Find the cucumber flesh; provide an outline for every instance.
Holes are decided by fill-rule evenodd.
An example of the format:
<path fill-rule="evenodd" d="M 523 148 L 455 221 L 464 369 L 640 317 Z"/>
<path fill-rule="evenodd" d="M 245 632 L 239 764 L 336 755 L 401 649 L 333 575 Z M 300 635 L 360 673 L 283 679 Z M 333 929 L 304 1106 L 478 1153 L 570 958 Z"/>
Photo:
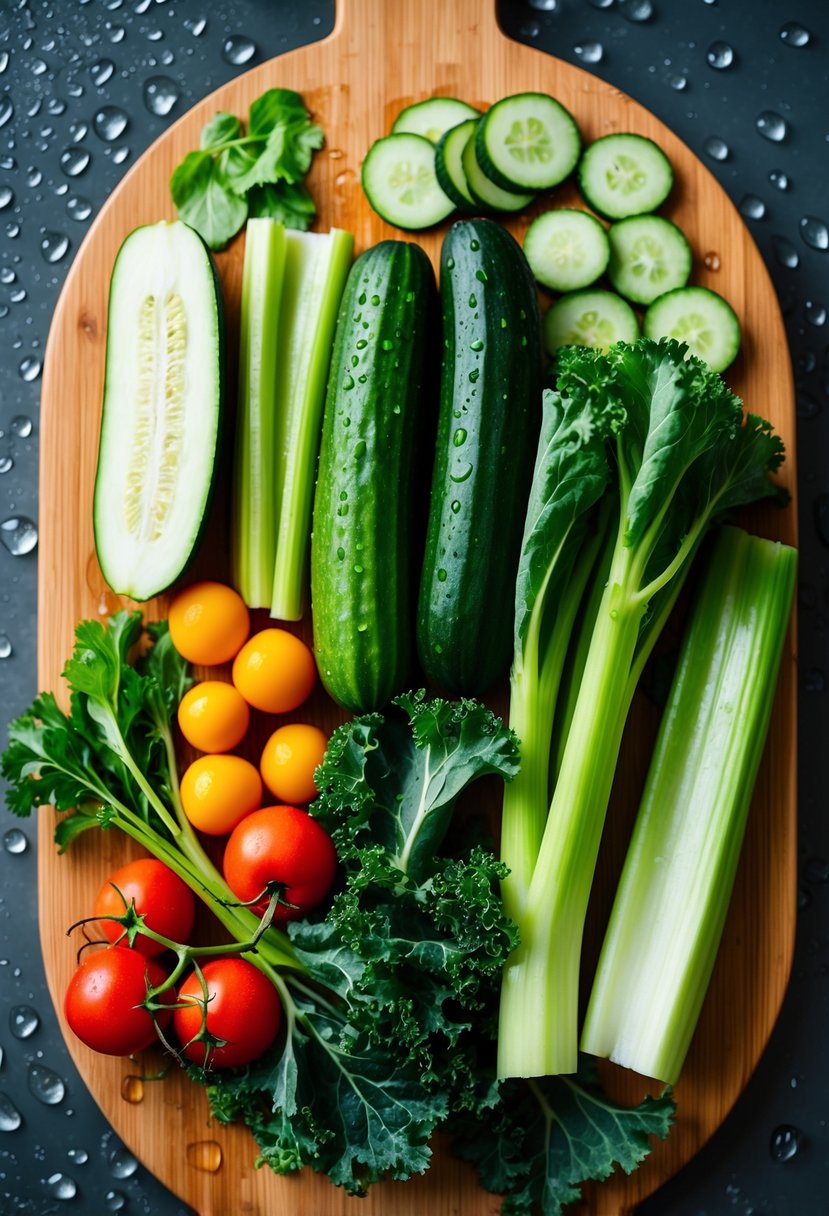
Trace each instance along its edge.
<path fill-rule="evenodd" d="M 97 552 L 103 574 L 114 591 L 143 602 L 167 588 L 180 575 L 194 551 L 205 521 L 214 475 L 222 399 L 223 332 L 219 285 L 207 247 L 193 229 L 180 222 L 162 222 L 136 229 L 123 242 L 113 269 L 110 290 L 103 413 L 94 498 L 94 527 Z"/>
<path fill-rule="evenodd" d="M 692 253 L 687 240 L 678 227 L 663 217 L 649 216 L 630 217 L 612 225 L 608 233 L 611 249 L 608 276 L 614 289 L 633 303 L 649 306 L 659 295 L 686 285 L 692 267 Z"/>
<path fill-rule="evenodd" d="M 537 281 L 554 291 L 563 293 L 588 287 L 606 271 L 610 255 L 610 246 L 606 231 L 600 222 L 584 211 L 563 208 L 544 213 L 533 220 L 526 233 L 523 246 L 525 256 Z"/>
<path fill-rule="evenodd" d="M 410 133 L 427 138 L 431 143 L 436 144 L 445 133 L 465 120 L 479 117 L 480 112 L 467 103 L 453 97 L 433 97 L 409 106 L 400 112 L 392 127 L 392 134 Z"/>
<path fill-rule="evenodd" d="M 483 172 L 478 162 L 476 148 L 476 131 L 478 124 L 477 121 L 466 143 L 461 158 L 463 171 L 472 197 L 481 206 L 494 211 L 514 212 L 522 210 L 533 201 L 533 193 L 516 193 L 511 190 L 504 189 L 492 182 Z"/>
<path fill-rule="evenodd" d="M 419 135 L 400 133 L 378 139 L 370 148 L 362 167 L 362 186 L 371 206 L 386 222 L 411 231 L 427 228 L 446 218 L 454 209 L 453 201 L 443 192 L 436 176 L 434 146 L 427 138 Z"/>
<path fill-rule="evenodd" d="M 544 344 L 548 354 L 554 355 L 559 348 L 566 345 L 588 346 L 604 351 L 617 341 L 633 342 L 640 336 L 639 324 L 635 313 L 628 303 L 615 293 L 603 290 L 584 290 L 567 294 L 554 303 L 546 313 L 543 320 Z"/>
<path fill-rule="evenodd" d="M 658 146 L 651 140 L 635 134 L 618 133 L 605 136 L 590 144 L 582 156 L 578 173 L 580 191 L 588 205 L 600 214 L 611 219 L 619 219 L 654 211 L 665 201 L 673 185 L 673 172 L 669 160 Z"/>
<path fill-rule="evenodd" d="M 721 372 L 731 364 L 739 351 L 741 340 L 740 323 L 733 309 L 721 296 L 707 288 L 694 286 L 677 289 L 661 296 L 647 309 L 643 323 L 645 337 L 656 339 L 669 336 L 687 344 L 690 352 L 707 362 L 713 372 Z"/>
<path fill-rule="evenodd" d="M 476 201 L 470 190 L 463 167 L 462 160 L 463 151 L 476 123 L 476 119 L 467 119 L 445 133 L 438 142 L 435 149 L 435 168 L 438 180 L 443 190 L 453 201 L 458 208 L 468 211 L 476 210 Z"/>
<path fill-rule="evenodd" d="M 480 122 L 477 133 L 476 155 L 482 170 L 496 185 L 516 191 L 537 191 L 554 187 L 566 178 L 577 165 L 581 149 L 581 140 L 577 125 L 569 111 L 551 96 L 541 93 L 521 93 L 504 98 L 493 105 Z"/>

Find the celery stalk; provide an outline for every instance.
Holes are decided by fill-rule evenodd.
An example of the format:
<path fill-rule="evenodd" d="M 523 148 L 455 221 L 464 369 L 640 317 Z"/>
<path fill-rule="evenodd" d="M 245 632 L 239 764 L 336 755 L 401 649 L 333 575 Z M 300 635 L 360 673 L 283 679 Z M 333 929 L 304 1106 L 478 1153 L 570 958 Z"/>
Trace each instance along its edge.
<path fill-rule="evenodd" d="M 285 266 L 286 238 L 284 226 L 270 218 L 251 219 L 247 224 L 240 319 L 239 369 L 233 493 L 232 570 L 233 583 L 249 607 L 266 607 L 270 602 L 276 546 L 275 425 L 277 382 L 277 334 Z"/>
<path fill-rule="evenodd" d="M 582 1049 L 672 1084 L 680 1073 L 705 996 L 724 925 L 753 788 L 770 719 L 776 679 L 792 602 L 796 564 L 796 550 L 726 527 L 720 533 L 686 635 L 597 970 L 582 1037 Z"/>
<path fill-rule="evenodd" d="M 271 574 L 270 615 L 283 620 L 298 620 L 302 615 L 311 511 L 325 391 L 337 314 L 353 252 L 353 236 L 334 228 L 327 234 L 296 232 L 286 233 L 287 251 L 279 332 L 278 402 L 276 444 L 276 546 Z"/>

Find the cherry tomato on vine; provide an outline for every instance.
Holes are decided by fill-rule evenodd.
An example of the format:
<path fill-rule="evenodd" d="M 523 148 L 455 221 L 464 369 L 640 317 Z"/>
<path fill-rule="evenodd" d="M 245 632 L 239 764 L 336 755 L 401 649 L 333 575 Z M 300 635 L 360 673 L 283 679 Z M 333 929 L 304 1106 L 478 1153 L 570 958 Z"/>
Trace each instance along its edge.
<path fill-rule="evenodd" d="M 127 906 L 134 900 L 137 911 L 145 916 L 147 927 L 176 942 L 188 943 L 195 916 L 195 899 L 191 890 L 178 875 L 156 858 L 142 858 L 128 863 L 111 875 L 101 887 L 95 900 L 93 913 L 94 917 L 121 916 L 125 911 L 125 900 Z M 134 948 L 145 956 L 150 957 L 161 953 L 166 947 L 139 933 L 135 940 Z M 101 929 L 110 942 L 115 942 L 122 934 L 122 926 L 113 921 L 101 920 Z"/>
<path fill-rule="evenodd" d="M 166 980 L 167 973 L 159 963 L 134 950 L 120 946 L 112 946 L 87 954 L 70 980 L 65 996 L 64 1009 L 68 1024 L 77 1037 L 89 1047 L 100 1053 L 114 1055 L 128 1055 L 141 1050 L 155 1041 L 157 1036 L 151 1015 L 142 1005 L 147 993 L 147 985 L 154 987 Z M 166 1010 L 157 1015 L 162 1029 L 169 1020 L 170 1013 Z M 168 1003 L 174 1000 L 175 993 L 170 989 L 159 998 Z"/>
<path fill-rule="evenodd" d="M 232 684 L 223 681 L 209 680 L 194 685 L 184 696 L 179 704 L 177 716 L 182 735 L 192 746 L 205 753 L 223 753 L 231 750 L 240 743 L 248 728 L 250 712 L 246 701 Z"/>
<path fill-rule="evenodd" d="M 210 666 L 228 662 L 233 658 L 247 638 L 250 626 L 248 609 L 239 595 L 230 587 L 217 582 L 203 581 L 188 586 L 177 594 L 170 605 L 168 621 L 171 638 L 175 647 L 184 658 L 193 663 Z"/>
<path fill-rule="evenodd" d="M 204 1067 L 233 1068 L 248 1063 L 259 1056 L 272 1044 L 279 1030 L 282 1010 L 278 994 L 268 978 L 248 961 L 230 956 L 209 961 L 201 968 L 209 994 L 206 1017 L 206 1029 L 211 1035 L 227 1041 L 225 1046 L 210 1048 L 206 1063 L 206 1043 L 201 1040 L 190 1042 L 201 1031 L 204 1021 L 204 994 L 198 975 L 194 972 L 181 984 L 178 994 L 179 1007 L 173 1013 L 173 1026 L 186 1058 Z"/>
<path fill-rule="evenodd" d="M 270 737 L 264 747 L 260 761 L 260 770 L 264 783 L 275 797 L 287 803 L 308 803 L 317 796 L 318 791 L 314 781 L 314 772 L 322 762 L 327 746 L 327 738 L 324 732 L 314 725 L 300 723 L 291 723 L 278 728 Z"/>
<path fill-rule="evenodd" d="M 277 905 L 273 920 L 277 924 L 301 917 L 320 903 L 329 892 L 336 872 L 336 854 L 332 841 L 320 824 L 305 811 L 291 806 L 264 807 L 243 819 L 230 835 L 225 851 L 223 864 L 225 880 L 242 903 L 253 900 L 273 881 L 283 884 L 282 898 L 294 908 Z M 252 909 L 261 916 L 269 905 L 266 897 Z"/>
<path fill-rule="evenodd" d="M 262 782 L 258 771 L 253 764 L 239 756 L 219 754 L 202 756 L 192 763 L 182 776 L 180 790 L 182 805 L 188 819 L 198 830 L 211 835 L 223 835 L 233 830 L 240 820 L 260 806 L 262 799 Z"/>
<path fill-rule="evenodd" d="M 269 713 L 285 713 L 294 710 L 310 695 L 316 681 L 316 666 L 312 653 L 302 640 L 284 629 L 266 628 L 250 638 L 240 650 L 233 663 L 232 674 L 233 683 L 247 702 L 256 708 Z"/>

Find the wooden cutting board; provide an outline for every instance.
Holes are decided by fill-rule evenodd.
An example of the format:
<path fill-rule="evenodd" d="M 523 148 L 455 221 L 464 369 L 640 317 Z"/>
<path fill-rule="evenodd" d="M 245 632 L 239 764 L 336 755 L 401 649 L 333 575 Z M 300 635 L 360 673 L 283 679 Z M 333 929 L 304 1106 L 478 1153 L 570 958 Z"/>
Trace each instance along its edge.
<path fill-rule="evenodd" d="M 167 187 L 172 168 L 198 143 L 200 127 L 220 108 L 244 116 L 251 101 L 270 86 L 299 89 L 327 136 L 326 149 L 316 157 L 310 183 L 319 207 L 319 227 L 341 226 L 355 232 L 357 251 L 385 237 L 401 236 L 371 213 L 360 188 L 360 163 L 372 140 L 387 132 L 401 107 L 435 93 L 456 95 L 482 108 L 508 93 L 531 90 L 551 92 L 572 110 L 587 141 L 616 130 L 637 131 L 658 141 L 675 166 L 677 183 L 665 212 L 683 227 L 695 252 L 694 280 L 726 295 L 745 325 L 743 350 L 727 379 L 753 410 L 772 420 L 790 449 L 782 480 L 795 494 L 793 386 L 784 330 L 769 276 L 733 205 L 708 171 L 664 125 L 626 95 L 579 69 L 507 39 L 497 27 L 493 9 L 477 0 L 338 0 L 336 28 L 327 39 L 263 64 L 219 89 L 172 126 L 135 165 L 105 204 L 75 260 L 56 310 L 48 346 L 42 400 L 39 602 L 39 679 L 42 687 L 56 689 L 77 621 L 120 606 L 103 582 L 94 554 L 91 509 L 103 375 L 108 284 L 116 249 L 130 229 L 174 214 Z M 777 700 L 722 951 L 691 1055 L 676 1093 L 679 1115 L 675 1130 L 638 1172 L 590 1189 L 583 1210 L 611 1216 L 629 1212 L 693 1155 L 723 1120 L 757 1064 L 780 1006 L 791 964 L 795 919 L 795 643 L 791 637 L 784 655 Z M 310 1171 L 285 1180 L 253 1167 L 256 1146 L 244 1130 L 212 1126 L 203 1092 L 173 1070 L 163 1082 L 138 1086 L 130 1077 L 159 1068 L 154 1052 L 135 1062 L 95 1056 L 69 1036 L 69 1048 L 93 1094 L 121 1137 L 148 1167 L 202 1216 L 341 1216 L 355 1204 Z M 55 855 L 49 814 L 41 818 L 40 883 L 41 936 L 50 988 L 58 1009 L 74 964 L 74 949 L 63 934 L 68 923 L 88 913 L 98 885 L 130 852 L 120 833 L 87 833 L 64 858 Z M 377 1187 L 359 1209 L 368 1216 L 480 1216 L 498 1211 L 499 1201 L 480 1190 L 470 1170 L 441 1153 L 425 1179 Z M 628 733 L 597 882 L 599 911 L 611 892 L 656 724 L 656 711 L 642 700 Z M 244 240 L 238 239 L 219 259 L 226 301 L 230 351 L 234 351 Z M 744 521 L 767 536 L 795 542 L 795 502 L 786 510 L 756 509 Z M 607 1081 L 614 1091 L 635 1102 L 652 1084 L 611 1069 Z M 222 577 L 219 521 L 198 572 Z M 417 238 L 436 261 L 444 227 Z M 309 710 L 326 726 L 335 716 L 320 694 Z M 555 191 L 556 205 L 579 205 L 574 186 Z M 509 225 L 518 237 L 545 200 Z M 164 616 L 165 602 L 147 605 L 150 615 Z"/>

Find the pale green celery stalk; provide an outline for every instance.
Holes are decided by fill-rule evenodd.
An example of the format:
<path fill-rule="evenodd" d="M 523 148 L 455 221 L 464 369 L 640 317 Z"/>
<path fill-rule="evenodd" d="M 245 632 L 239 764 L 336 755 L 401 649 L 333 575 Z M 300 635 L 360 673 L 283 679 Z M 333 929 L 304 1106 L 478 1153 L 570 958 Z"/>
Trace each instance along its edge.
<path fill-rule="evenodd" d="M 302 615 L 312 502 L 325 392 L 338 309 L 353 254 L 353 235 L 334 228 L 328 234 L 289 232 L 279 333 L 276 506 L 276 546 L 270 598 L 270 615 L 281 620 L 299 620 Z"/>
<path fill-rule="evenodd" d="M 266 607 L 270 605 L 276 547 L 276 427 L 277 366 L 280 355 L 277 342 L 286 253 L 285 226 L 270 218 L 253 218 L 247 223 L 240 319 L 238 395 L 233 486 L 232 563 L 233 583 L 249 607 Z"/>
<path fill-rule="evenodd" d="M 718 537 L 686 634 L 596 973 L 582 1037 L 582 1049 L 671 1084 L 680 1074 L 709 982 L 726 917 L 752 793 L 770 719 L 777 676 L 795 586 L 796 550 L 725 527 Z"/>

